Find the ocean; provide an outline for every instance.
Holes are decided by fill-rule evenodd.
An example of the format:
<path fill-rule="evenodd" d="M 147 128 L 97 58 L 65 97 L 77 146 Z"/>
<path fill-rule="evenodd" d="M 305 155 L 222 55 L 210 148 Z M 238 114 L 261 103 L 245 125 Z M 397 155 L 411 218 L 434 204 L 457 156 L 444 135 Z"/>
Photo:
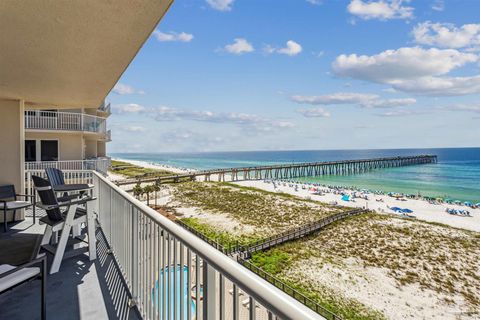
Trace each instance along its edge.
<path fill-rule="evenodd" d="M 302 178 L 296 180 L 341 186 L 352 186 L 374 190 L 414 194 L 419 193 L 426 196 L 449 198 L 463 201 L 480 202 L 480 148 L 436 148 L 434 149 L 393 149 L 359 150 L 314 150 L 292 151 L 264 151 L 230 152 L 186 153 L 116 153 L 110 154 L 113 158 L 145 161 L 152 163 L 159 163 L 184 168 L 203 169 L 239 167 L 273 164 L 339 160 L 358 159 L 427 154 L 438 155 L 438 164 L 433 164 L 412 166 L 377 170 L 362 174 L 345 176 L 330 176 Z"/>

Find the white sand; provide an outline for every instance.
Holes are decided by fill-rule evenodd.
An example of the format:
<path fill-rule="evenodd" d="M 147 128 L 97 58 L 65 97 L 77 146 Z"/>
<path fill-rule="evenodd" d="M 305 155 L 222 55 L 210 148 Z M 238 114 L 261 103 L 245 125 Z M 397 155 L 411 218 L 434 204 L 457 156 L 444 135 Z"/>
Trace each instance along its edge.
<path fill-rule="evenodd" d="M 369 267 L 363 267 L 352 258 L 347 259 L 346 266 L 342 268 L 329 264 L 325 264 L 317 258 L 313 257 L 307 260 L 299 260 L 287 271 L 287 276 L 292 279 L 297 279 L 301 282 L 306 282 L 318 287 L 326 286 L 338 295 L 343 295 L 349 298 L 354 299 L 376 310 L 380 311 L 389 319 L 457 319 L 463 310 L 464 300 L 461 296 L 452 296 L 426 289 L 422 289 L 416 284 L 403 285 L 400 290 L 395 280 L 388 274 L 388 269 Z M 449 304 L 445 302 L 445 298 L 454 298 L 456 304 Z"/>
<path fill-rule="evenodd" d="M 368 194 L 369 200 L 355 199 L 355 202 L 350 201 L 346 202 L 341 200 L 341 195 L 328 192 L 323 195 L 317 195 L 306 189 L 302 189 L 300 184 L 297 192 L 294 187 L 279 185 L 274 189 L 273 183 L 266 183 L 262 180 L 251 180 L 247 181 L 234 182 L 240 185 L 253 187 L 269 191 L 276 191 L 283 192 L 302 197 L 327 203 L 331 203 L 336 202 L 340 205 L 350 207 L 359 207 L 371 209 L 381 213 L 395 213 L 386 206 L 393 207 L 408 208 L 414 211 L 412 214 L 417 218 L 425 221 L 441 223 L 454 227 L 473 231 L 480 232 L 480 209 L 473 209 L 462 206 L 450 204 L 443 204 L 439 205 L 431 204 L 424 200 L 406 199 L 406 201 L 401 201 L 386 195 L 380 195 Z M 162 164 L 150 163 L 143 161 L 116 159 L 122 161 L 147 168 L 159 169 L 171 171 L 175 173 L 184 173 L 196 171 L 192 169 L 179 168 Z M 445 212 L 446 208 L 450 208 L 464 210 L 468 210 L 473 217 L 452 215 Z M 121 175 L 109 172 L 110 179 L 120 178 Z M 216 181 L 217 177 L 213 174 L 210 181 Z M 330 190 L 325 187 L 321 187 L 322 190 Z M 376 202 L 381 199 L 385 202 Z M 225 181 L 229 181 L 228 175 Z"/>
<path fill-rule="evenodd" d="M 253 181 L 241 181 L 236 183 L 240 185 L 258 188 L 273 192 L 277 191 L 286 193 L 327 203 L 337 202 L 339 205 L 351 207 L 359 207 L 372 209 L 380 213 L 395 213 L 386 206 L 393 207 L 408 208 L 414 211 L 412 214 L 419 219 L 426 221 L 440 223 L 455 227 L 473 231 L 480 232 L 480 209 L 473 209 L 462 206 L 446 204 L 437 205 L 431 204 L 424 200 L 407 199 L 406 201 L 401 201 L 386 195 L 380 195 L 368 194 L 369 200 L 355 199 L 355 202 L 341 200 L 342 195 L 331 193 L 326 193 L 323 195 L 316 195 L 307 189 L 303 190 L 300 185 L 298 192 L 292 187 L 280 185 L 275 189 L 272 183 L 257 180 Z M 445 208 L 451 208 L 469 211 L 472 217 L 453 215 L 446 213 Z M 376 199 L 383 199 L 384 202 L 377 202 Z M 330 190 L 327 188 L 321 187 L 322 190 Z"/>

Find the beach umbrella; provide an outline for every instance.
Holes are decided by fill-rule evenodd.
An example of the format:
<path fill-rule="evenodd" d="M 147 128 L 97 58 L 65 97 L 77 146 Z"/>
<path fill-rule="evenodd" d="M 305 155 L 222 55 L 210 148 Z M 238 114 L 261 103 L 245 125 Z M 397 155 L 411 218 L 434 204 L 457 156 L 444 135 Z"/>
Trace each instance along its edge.
<path fill-rule="evenodd" d="M 480 203 L 476 203 L 475 206 L 480 207 Z"/>
<path fill-rule="evenodd" d="M 467 201 L 463 203 L 465 204 L 463 205 L 467 206 L 471 206 L 473 204 L 471 202 Z"/>
<path fill-rule="evenodd" d="M 392 207 L 390 208 L 391 210 L 396 212 L 397 211 L 401 211 L 402 209 L 403 208 L 396 207 Z"/>
<path fill-rule="evenodd" d="M 406 213 L 412 213 L 413 211 L 407 208 L 403 209 L 402 208 L 401 212 Z"/>
<path fill-rule="evenodd" d="M 455 200 L 454 203 L 457 204 L 461 204 L 461 201 L 457 200 Z"/>
<path fill-rule="evenodd" d="M 349 201 L 350 197 L 347 195 L 343 195 L 341 199 L 341 200 L 345 201 Z"/>

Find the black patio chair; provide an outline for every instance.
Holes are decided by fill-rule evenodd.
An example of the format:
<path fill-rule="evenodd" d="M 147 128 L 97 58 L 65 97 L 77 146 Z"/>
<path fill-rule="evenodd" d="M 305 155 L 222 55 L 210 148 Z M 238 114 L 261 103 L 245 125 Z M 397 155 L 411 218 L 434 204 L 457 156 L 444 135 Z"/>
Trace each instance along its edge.
<path fill-rule="evenodd" d="M 47 266 L 47 262 L 46 255 L 43 254 L 39 255 L 39 247 L 36 245 L 32 258 L 29 262 L 16 266 L 8 264 L 0 264 L 0 295 L 32 280 L 41 279 L 41 292 L 40 296 L 41 300 L 41 319 L 46 320 L 46 296 Z"/>
<path fill-rule="evenodd" d="M 46 168 L 45 171 L 48 180 L 53 188 L 60 185 L 65 185 L 65 181 L 63 171 L 56 168 Z M 64 202 L 72 200 L 77 198 L 83 194 L 72 194 L 70 195 L 66 192 L 64 192 L 62 196 L 57 198 L 59 202 Z"/>
<path fill-rule="evenodd" d="M 39 220 L 47 225 L 40 245 L 48 252 L 54 254 L 54 258 L 52 264 L 50 274 L 57 272 L 63 259 L 68 239 L 72 230 L 72 239 L 77 241 L 84 242 L 83 240 L 76 238 L 79 234 L 75 233 L 73 228 L 81 225 L 87 222 L 87 211 L 84 207 L 87 203 L 97 199 L 92 197 L 87 196 L 64 202 L 60 202 L 57 198 L 51 183 L 47 180 L 37 176 L 33 175 L 32 179 L 41 203 L 36 205 L 43 209 L 48 214 Z M 60 239 L 58 243 L 55 247 L 50 245 L 50 241 L 55 234 L 61 233 Z M 95 241 L 94 235 L 89 234 L 89 241 Z M 61 208 L 67 208 L 62 211 Z"/>
<path fill-rule="evenodd" d="M 13 215 L 12 220 L 15 220 L 16 212 L 21 209 L 27 208 L 33 205 L 33 221 L 35 224 L 35 210 L 34 195 L 25 195 L 16 193 L 14 185 L 2 185 L 0 188 L 0 209 L 2 209 L 4 213 L 4 231 L 6 232 L 8 229 L 7 215 L 7 211 L 13 211 Z M 18 200 L 18 197 L 23 197 L 24 200 Z M 28 197 L 32 200 L 27 201 Z"/>

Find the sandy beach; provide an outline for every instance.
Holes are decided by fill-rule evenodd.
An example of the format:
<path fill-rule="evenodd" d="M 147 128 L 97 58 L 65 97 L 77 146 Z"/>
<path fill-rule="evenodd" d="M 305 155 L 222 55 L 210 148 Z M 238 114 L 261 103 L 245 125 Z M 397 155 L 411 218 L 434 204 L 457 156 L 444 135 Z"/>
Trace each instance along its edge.
<path fill-rule="evenodd" d="M 252 187 L 273 192 L 282 192 L 327 203 L 337 203 L 342 206 L 367 208 L 380 213 L 396 214 L 387 207 L 394 207 L 407 208 L 413 211 L 412 215 L 421 220 L 432 222 L 445 224 L 454 227 L 473 231 L 480 232 L 480 209 L 474 209 L 459 205 L 449 204 L 444 203 L 440 204 L 432 204 L 425 200 L 405 199 L 402 201 L 386 195 L 376 195 L 372 193 L 368 194 L 368 200 L 360 199 L 353 199 L 356 201 L 343 201 L 341 194 L 335 194 L 333 190 L 326 187 L 319 187 L 324 191 L 323 195 L 319 195 L 309 190 L 308 185 L 303 189 L 300 183 L 297 188 L 288 183 L 277 183 L 275 188 L 270 181 L 256 180 L 243 181 L 233 182 L 239 185 Z M 150 163 L 143 161 L 116 159 L 118 160 L 128 162 L 135 165 L 154 169 L 167 170 L 176 173 L 186 173 L 196 170 L 183 168 L 179 168 L 167 165 Z M 453 215 L 446 212 L 446 208 L 461 210 L 468 210 L 472 216 Z M 109 178 L 113 181 L 122 178 L 113 173 L 109 173 Z M 216 181 L 218 177 L 212 176 L 211 180 Z"/>

